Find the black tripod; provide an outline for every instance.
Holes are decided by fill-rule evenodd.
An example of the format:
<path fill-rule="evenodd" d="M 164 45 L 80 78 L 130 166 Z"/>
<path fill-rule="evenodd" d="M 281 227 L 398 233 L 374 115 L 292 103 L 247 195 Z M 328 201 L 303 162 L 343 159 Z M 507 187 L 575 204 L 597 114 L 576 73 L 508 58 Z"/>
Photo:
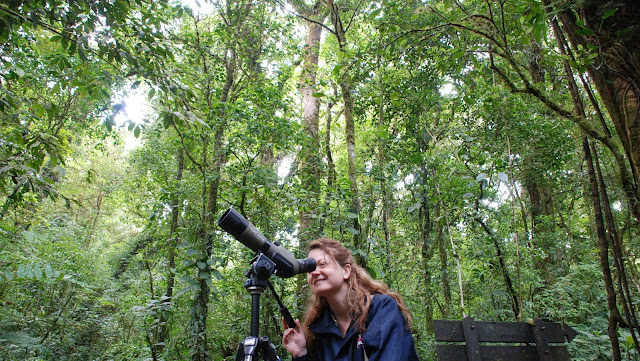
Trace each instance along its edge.
<path fill-rule="evenodd" d="M 259 337 L 259 323 L 260 297 L 267 287 L 269 287 L 280 307 L 280 311 L 286 322 L 289 327 L 295 327 L 295 324 L 288 310 L 282 303 L 268 279 L 275 272 L 276 264 L 262 253 L 260 252 L 256 258 L 252 261 L 251 267 L 246 274 L 248 278 L 243 285 L 251 295 L 252 300 L 251 319 L 251 336 L 247 337 L 239 344 L 236 357 L 236 361 L 252 361 L 261 357 L 267 361 L 279 361 L 280 359 L 277 355 L 273 344 L 269 341 L 268 337 Z"/>

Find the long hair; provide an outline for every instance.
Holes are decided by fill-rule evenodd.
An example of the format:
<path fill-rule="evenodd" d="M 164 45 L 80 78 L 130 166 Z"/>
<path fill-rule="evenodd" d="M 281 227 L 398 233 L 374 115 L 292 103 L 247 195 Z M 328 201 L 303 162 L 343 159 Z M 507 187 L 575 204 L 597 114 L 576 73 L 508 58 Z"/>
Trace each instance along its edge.
<path fill-rule="evenodd" d="M 322 250 L 331 257 L 342 267 L 349 265 L 351 266 L 351 272 L 350 276 L 347 280 L 349 286 L 348 295 L 348 304 L 351 310 L 349 315 L 351 319 L 355 321 L 360 333 L 364 333 L 366 329 L 365 323 L 374 293 L 390 295 L 397 303 L 406 321 L 406 327 L 410 329 L 412 322 L 412 318 L 400 295 L 392 291 L 384 284 L 373 279 L 364 268 L 355 263 L 352 253 L 338 241 L 327 238 L 320 238 L 311 242 L 307 247 L 307 252 L 316 249 Z M 317 318 L 324 308 L 328 306 L 326 298 L 317 296 L 312 294 L 309 300 L 309 305 L 305 314 L 304 325 L 305 334 L 308 344 L 312 344 L 315 338 L 314 334 L 307 327 Z"/>

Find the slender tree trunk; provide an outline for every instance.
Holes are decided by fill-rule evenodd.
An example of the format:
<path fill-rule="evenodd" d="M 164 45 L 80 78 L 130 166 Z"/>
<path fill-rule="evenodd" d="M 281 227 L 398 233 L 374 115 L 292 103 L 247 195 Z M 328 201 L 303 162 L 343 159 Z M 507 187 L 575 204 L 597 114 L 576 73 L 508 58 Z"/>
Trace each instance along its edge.
<path fill-rule="evenodd" d="M 535 163 L 537 148 L 534 144 L 532 151 L 532 155 L 524 159 L 524 171 L 523 184 L 529 195 L 531 214 L 531 228 L 535 238 L 539 234 L 540 222 L 540 218 L 542 215 L 543 204 L 544 200 L 540 189 L 539 168 Z M 529 68 L 532 78 L 534 84 L 540 84 L 544 82 L 544 72 L 539 63 L 541 55 L 541 49 L 534 39 L 531 43 L 531 54 L 529 64 Z M 537 262 L 536 269 L 546 269 L 548 261 L 545 257 L 541 262 Z M 542 251 L 548 254 L 549 252 L 545 244 Z"/>
<path fill-rule="evenodd" d="M 440 264 L 440 269 L 441 285 L 444 299 L 443 316 L 447 317 L 451 316 L 452 295 L 449 280 L 448 255 L 447 250 L 448 249 L 447 244 L 444 238 L 444 221 L 440 214 L 443 210 L 439 206 L 435 206 L 435 212 L 434 217 L 438 220 L 436 224 L 437 229 L 436 236 L 436 243 L 438 248 Z"/>
<path fill-rule="evenodd" d="M 339 83 L 344 107 L 345 132 L 347 147 L 347 159 L 348 173 L 351 195 L 351 211 L 358 216 L 353 218 L 352 235 L 353 233 L 353 246 L 357 249 L 361 249 L 361 228 L 359 218 L 361 204 L 357 179 L 357 172 L 355 130 L 355 122 L 353 114 L 353 100 L 351 94 L 351 85 L 347 75 L 343 73 Z M 331 12 L 330 16 L 339 45 L 340 51 L 344 52 L 346 49 L 346 34 L 341 20 L 338 6 L 333 0 L 329 0 L 328 3 Z M 365 267 L 365 258 L 356 255 L 357 262 Z"/>
<path fill-rule="evenodd" d="M 613 360 L 620 361 L 621 357 L 620 344 L 618 338 L 617 327 L 623 321 L 617 306 L 617 299 L 613 283 L 609 261 L 609 246 L 604 224 L 598 186 L 588 139 L 584 136 L 582 141 L 590 186 L 591 198 L 594 208 L 594 215 L 596 223 L 596 232 L 598 241 L 600 262 L 607 295 L 607 304 L 609 312 L 608 333 L 612 346 Z"/>
<path fill-rule="evenodd" d="M 155 345 L 157 354 L 163 355 L 168 336 L 169 311 L 164 309 L 164 306 L 170 306 L 174 303 L 172 298 L 175 282 L 175 272 L 174 274 L 176 251 L 179 239 L 176 234 L 177 232 L 180 210 L 180 200 L 177 194 L 172 202 L 171 220 L 169 237 L 168 260 L 167 270 L 168 274 L 167 279 L 167 285 L 164 298 L 160 300 L 161 308 L 159 320 L 159 328 L 157 340 Z M 179 184 L 182 179 L 184 167 L 184 153 L 182 148 L 178 148 L 176 157 L 177 163 L 177 168 L 176 183 Z"/>
<path fill-rule="evenodd" d="M 385 151 L 386 145 L 385 140 L 382 136 L 378 136 L 377 147 L 377 156 L 378 178 L 380 183 L 381 215 L 382 228 L 386 253 L 386 268 L 390 270 L 392 257 L 391 248 L 391 242 L 389 228 L 389 221 L 391 217 L 391 203 L 389 199 L 387 186 L 387 179 L 385 169 L 387 162 Z M 386 92 L 382 80 L 383 76 L 379 76 L 378 88 L 379 92 L 378 113 L 378 130 L 379 134 L 383 134 L 383 130 L 385 125 L 385 96 Z M 384 71 L 380 65 L 381 61 L 380 52 L 376 57 L 376 71 L 381 73 Z M 387 283 L 391 282 L 388 279 Z"/>
<path fill-rule="evenodd" d="M 611 210 L 611 206 L 600 164 L 594 144 L 590 142 L 590 147 L 598 181 L 606 227 L 610 243 L 611 253 L 617 273 L 618 293 L 622 300 L 622 306 L 627 324 L 630 329 L 635 348 L 640 350 L 637 337 L 638 325 L 635 310 L 635 305 L 629 290 L 627 274 L 625 267 L 625 262 L 623 256 L 623 248 L 622 241 L 619 230 L 618 230 Z"/>
<path fill-rule="evenodd" d="M 514 312 L 514 319 L 518 319 L 520 312 L 520 304 L 516 290 L 514 288 L 512 280 L 505 263 L 504 258 L 504 253 L 500 245 L 500 241 L 488 225 L 483 220 L 479 212 L 479 202 L 482 198 L 482 194 L 475 202 L 475 213 L 473 217 L 474 221 L 479 224 L 493 242 L 496 252 L 496 256 L 498 260 L 498 268 L 504 279 L 508 294 L 510 298 L 512 311 Z"/>
<path fill-rule="evenodd" d="M 218 116 L 219 121 L 214 137 L 214 151 L 216 155 L 212 171 L 213 176 L 208 185 L 208 189 L 203 191 L 203 199 L 207 199 L 207 205 L 203 212 L 205 216 L 199 236 L 201 247 L 204 267 L 198 267 L 198 282 L 199 288 L 194 299 L 191 321 L 193 342 L 191 356 L 191 361 L 210 361 L 208 349 L 206 326 L 208 314 L 208 309 L 207 305 L 209 300 L 211 278 L 210 274 L 211 268 L 208 262 L 213 250 L 213 243 L 209 231 L 215 223 L 220 182 L 220 175 L 226 161 L 224 154 L 222 142 L 226 123 L 226 106 L 231 88 L 235 78 L 235 52 L 231 51 L 233 59 L 226 65 L 227 71 L 227 78 L 220 99 L 221 106 Z M 203 181 L 206 189 L 206 177 Z"/>
<path fill-rule="evenodd" d="M 324 146 L 325 157 L 327 164 L 327 190 L 325 193 L 323 204 L 323 213 L 318 231 L 321 235 L 324 231 L 324 228 L 328 214 L 328 210 L 331 203 L 331 196 L 336 179 L 336 172 L 331 149 L 331 137 L 332 115 L 332 109 L 334 104 L 330 101 L 327 104 Z"/>
<path fill-rule="evenodd" d="M 421 251 L 421 266 L 424 272 L 423 277 L 424 290 L 427 291 L 424 300 L 425 326 L 425 332 L 428 334 L 433 334 L 433 316 L 434 312 L 433 305 L 433 297 L 430 291 L 434 288 L 431 283 L 432 277 L 432 271 L 429 263 L 433 256 L 437 244 L 432 238 L 432 231 L 433 229 L 428 202 L 424 201 L 418 211 L 418 215 L 417 220 L 420 239 Z M 424 197 L 424 193 L 418 196 Z M 426 188 L 422 190 L 426 193 Z"/>

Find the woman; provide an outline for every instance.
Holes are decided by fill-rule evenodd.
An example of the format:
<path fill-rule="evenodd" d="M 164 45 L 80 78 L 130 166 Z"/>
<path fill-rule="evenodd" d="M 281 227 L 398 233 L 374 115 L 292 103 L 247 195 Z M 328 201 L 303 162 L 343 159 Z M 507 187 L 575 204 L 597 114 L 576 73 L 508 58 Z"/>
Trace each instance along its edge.
<path fill-rule="evenodd" d="M 308 257 L 315 258 L 317 265 L 315 271 L 308 273 L 306 277 L 312 293 L 309 307 L 305 316 L 304 329 L 296 319 L 296 327 L 285 330 L 282 343 L 293 357 L 293 361 L 311 360 L 328 361 L 393 361 L 418 360 L 410 329 L 411 317 L 399 294 L 391 291 L 383 284 L 372 279 L 368 273 L 354 262 L 351 252 L 337 241 L 325 238 L 321 238 L 310 243 L 308 247 Z"/>

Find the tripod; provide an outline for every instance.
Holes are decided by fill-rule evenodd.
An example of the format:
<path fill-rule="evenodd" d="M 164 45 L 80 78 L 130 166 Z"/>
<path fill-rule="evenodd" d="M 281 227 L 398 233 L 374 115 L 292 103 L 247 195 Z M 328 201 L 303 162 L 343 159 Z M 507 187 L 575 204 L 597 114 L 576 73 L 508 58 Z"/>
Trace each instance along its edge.
<path fill-rule="evenodd" d="M 280 300 L 268 279 L 275 272 L 276 264 L 262 253 L 260 252 L 256 258 L 252 261 L 252 265 L 246 274 L 248 278 L 243 285 L 251 295 L 252 302 L 251 317 L 251 335 L 243 339 L 239 345 L 237 350 L 236 361 L 252 361 L 261 357 L 267 361 L 279 361 L 280 359 L 277 355 L 273 344 L 269 341 L 268 337 L 259 337 L 259 323 L 260 297 L 267 287 L 270 288 L 280 307 L 280 311 L 286 322 L 289 327 L 295 327 L 295 324 L 289 312 Z"/>

